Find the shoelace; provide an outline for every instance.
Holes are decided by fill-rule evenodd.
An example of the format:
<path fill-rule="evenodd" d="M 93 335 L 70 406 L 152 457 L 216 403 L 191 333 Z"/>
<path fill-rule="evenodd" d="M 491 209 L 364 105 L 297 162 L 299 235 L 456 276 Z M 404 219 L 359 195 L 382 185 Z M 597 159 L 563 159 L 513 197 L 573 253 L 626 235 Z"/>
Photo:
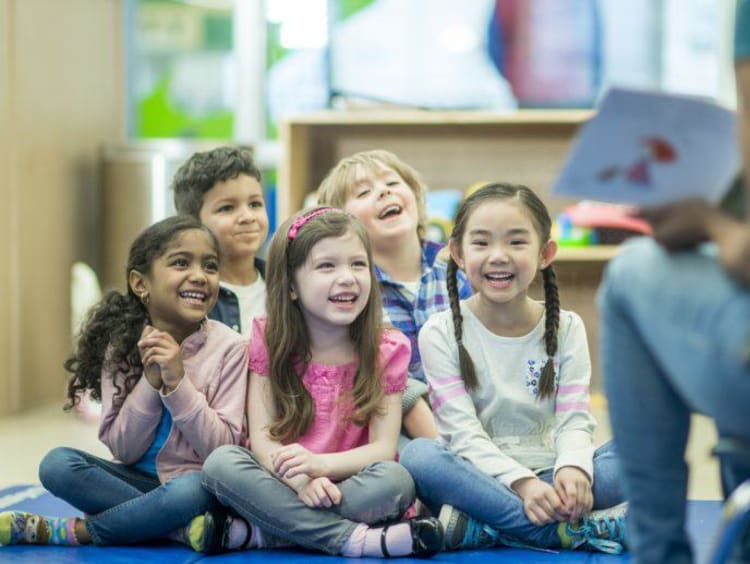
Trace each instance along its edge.
<path fill-rule="evenodd" d="M 591 524 L 599 537 L 606 535 L 607 539 L 619 542 L 623 540 L 622 537 L 622 517 L 616 516 L 608 516 L 592 522 Z"/>
<path fill-rule="evenodd" d="M 498 532 L 483 524 L 473 519 L 468 519 L 467 526 L 460 546 L 476 548 L 494 546 L 498 541 L 500 536 Z"/>
<path fill-rule="evenodd" d="M 619 538 L 619 528 L 617 524 L 617 519 L 612 517 L 602 519 L 597 522 L 586 521 L 575 534 L 582 537 L 582 542 L 579 544 L 585 544 L 602 552 L 613 554 L 621 554 L 624 550 L 623 545 L 615 539 Z M 606 532 L 607 538 L 600 538 Z"/>

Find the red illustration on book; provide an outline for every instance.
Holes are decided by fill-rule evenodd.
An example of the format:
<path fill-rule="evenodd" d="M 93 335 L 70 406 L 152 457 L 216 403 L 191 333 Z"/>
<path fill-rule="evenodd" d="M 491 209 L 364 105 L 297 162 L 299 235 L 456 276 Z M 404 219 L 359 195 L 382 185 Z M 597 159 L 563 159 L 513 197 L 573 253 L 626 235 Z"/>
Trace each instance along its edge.
<path fill-rule="evenodd" d="M 631 183 L 646 187 L 651 186 L 651 174 L 650 170 L 653 163 L 659 163 L 663 164 L 673 162 L 677 159 L 677 153 L 672 144 L 663 138 L 655 137 L 648 137 L 641 139 L 641 144 L 644 149 L 644 155 L 627 168 L 623 169 L 618 166 L 614 165 L 601 170 L 597 175 L 599 180 L 605 182 L 611 180 L 621 174 Z"/>

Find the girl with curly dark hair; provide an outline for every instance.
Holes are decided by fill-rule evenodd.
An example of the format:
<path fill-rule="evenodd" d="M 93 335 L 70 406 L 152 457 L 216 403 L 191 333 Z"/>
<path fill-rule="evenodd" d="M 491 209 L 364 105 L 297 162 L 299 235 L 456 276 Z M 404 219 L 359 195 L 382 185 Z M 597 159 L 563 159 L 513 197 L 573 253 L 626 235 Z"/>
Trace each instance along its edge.
<path fill-rule="evenodd" d="M 127 267 L 127 293 L 111 292 L 91 311 L 83 327 L 75 352 L 64 364 L 73 377 L 69 380 L 67 410 L 74 406 L 85 391 L 102 402 L 103 412 L 98 435 L 117 460 L 109 461 L 72 448 L 58 447 L 49 452 L 40 464 L 40 480 L 47 489 L 86 514 L 85 518 L 50 518 L 22 512 L 0 513 L 0 544 L 32 543 L 73 545 L 93 543 L 103 545 L 135 543 L 168 536 L 189 543 L 195 550 L 204 550 L 212 540 L 211 511 L 219 509 L 215 498 L 201 487 L 199 472 L 206 457 L 219 445 L 240 443 L 243 437 L 247 373 L 247 347 L 244 339 L 225 325 L 205 318 L 217 300 L 219 257 L 215 237 L 193 217 L 171 217 L 153 225 L 140 234 L 131 247 Z"/>

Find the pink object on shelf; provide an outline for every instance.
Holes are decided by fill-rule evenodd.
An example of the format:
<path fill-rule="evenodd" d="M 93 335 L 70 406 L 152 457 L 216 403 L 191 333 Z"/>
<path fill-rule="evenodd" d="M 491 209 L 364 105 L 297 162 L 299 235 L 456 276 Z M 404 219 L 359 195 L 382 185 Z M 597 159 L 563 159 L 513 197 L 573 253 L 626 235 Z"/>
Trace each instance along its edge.
<path fill-rule="evenodd" d="M 565 213 L 570 219 L 573 225 L 580 227 L 623 229 L 644 234 L 651 234 L 651 227 L 646 221 L 632 215 L 635 207 L 588 201 L 584 201 L 565 209 Z"/>

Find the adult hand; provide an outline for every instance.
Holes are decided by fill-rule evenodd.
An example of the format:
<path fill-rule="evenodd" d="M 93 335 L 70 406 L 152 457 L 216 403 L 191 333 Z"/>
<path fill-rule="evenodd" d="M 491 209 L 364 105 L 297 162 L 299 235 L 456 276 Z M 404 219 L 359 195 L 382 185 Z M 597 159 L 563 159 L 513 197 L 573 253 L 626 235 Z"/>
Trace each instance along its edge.
<path fill-rule="evenodd" d="M 145 366 L 152 364 L 158 365 L 161 373 L 162 387 L 163 391 L 168 394 L 178 386 L 184 375 L 184 369 L 181 356 L 180 346 L 170 334 L 164 331 L 155 330 L 146 337 L 142 337 L 138 345 L 142 352 L 142 360 Z"/>
<path fill-rule="evenodd" d="M 653 236 L 656 241 L 670 250 L 676 250 L 690 248 L 710 238 L 710 225 L 717 220 L 721 213 L 705 201 L 698 199 L 689 199 L 672 204 L 656 207 L 639 209 L 636 215 L 650 222 L 653 232 Z"/>
<path fill-rule="evenodd" d="M 322 456 L 311 452 L 303 446 L 298 443 L 291 443 L 280 448 L 271 454 L 274 471 L 282 478 L 289 479 L 301 474 L 314 478 L 325 477 L 329 472 Z"/>
<path fill-rule="evenodd" d="M 568 516 L 559 495 L 552 486 L 537 478 L 523 478 L 512 483 L 512 489 L 523 499 L 524 511 L 529 521 L 538 526 L 544 525 L 557 521 L 567 520 Z"/>
<path fill-rule="evenodd" d="M 338 487 L 326 477 L 318 477 L 307 483 L 298 493 L 299 498 L 307 507 L 316 508 L 324 507 L 328 508 L 337 505 L 341 502 L 341 493 Z"/>
<path fill-rule="evenodd" d="M 719 248 L 719 258 L 722 265 L 729 275 L 745 286 L 750 288 L 750 224 L 729 219 L 719 228 L 715 239 Z"/>
<path fill-rule="evenodd" d="M 684 249 L 710 239 L 718 245 L 720 262 L 727 273 L 745 286 L 750 287 L 750 223 L 739 221 L 723 213 L 702 200 L 693 199 L 657 208 L 646 208 L 639 210 L 638 215 L 651 223 L 655 240 L 670 250 Z"/>
<path fill-rule="evenodd" d="M 573 523 L 579 522 L 582 517 L 590 512 L 593 506 L 593 495 L 590 481 L 588 477 L 581 469 L 571 466 L 567 466 L 559 469 L 554 478 L 555 490 L 559 496 L 563 503 L 565 510 L 569 515 L 569 521 Z"/>

